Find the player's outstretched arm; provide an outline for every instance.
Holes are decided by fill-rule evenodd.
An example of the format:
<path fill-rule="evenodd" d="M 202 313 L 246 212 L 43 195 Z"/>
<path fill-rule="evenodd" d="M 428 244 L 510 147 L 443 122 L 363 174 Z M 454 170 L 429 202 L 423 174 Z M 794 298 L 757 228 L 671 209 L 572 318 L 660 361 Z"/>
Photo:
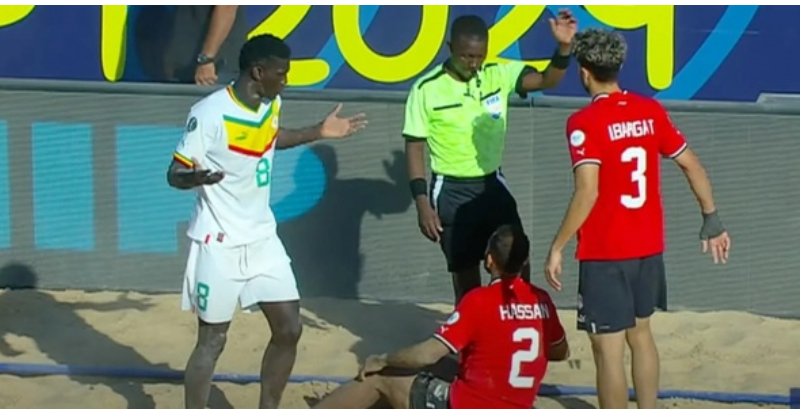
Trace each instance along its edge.
<path fill-rule="evenodd" d="M 684 174 L 700 206 L 703 218 L 703 222 L 700 233 L 703 252 L 711 251 L 715 263 L 727 261 L 731 244 L 729 236 L 719 217 L 714 200 L 712 188 L 707 172 L 693 151 L 688 147 L 674 159 Z"/>
<path fill-rule="evenodd" d="M 374 356 L 368 357 L 359 375 L 361 379 L 371 374 L 377 373 L 386 368 L 391 368 L 407 370 L 418 370 L 436 363 L 450 353 L 450 349 L 441 341 L 435 338 L 431 338 L 425 341 L 398 351 L 388 355 Z"/>
<path fill-rule="evenodd" d="M 365 128 L 368 123 L 365 113 L 360 113 L 350 117 L 342 118 L 338 116 L 343 106 L 340 102 L 334 109 L 323 121 L 315 125 L 299 129 L 286 129 L 282 128 L 279 130 L 276 145 L 276 149 L 285 149 L 313 142 L 320 139 L 338 139 L 347 137 Z"/>
<path fill-rule="evenodd" d="M 177 189 L 184 190 L 192 189 L 198 186 L 205 185 L 212 185 L 217 183 L 224 178 L 223 172 L 212 172 L 202 167 L 197 160 L 192 160 L 191 167 L 180 161 L 173 159 L 167 173 L 167 181 L 170 186 Z"/>

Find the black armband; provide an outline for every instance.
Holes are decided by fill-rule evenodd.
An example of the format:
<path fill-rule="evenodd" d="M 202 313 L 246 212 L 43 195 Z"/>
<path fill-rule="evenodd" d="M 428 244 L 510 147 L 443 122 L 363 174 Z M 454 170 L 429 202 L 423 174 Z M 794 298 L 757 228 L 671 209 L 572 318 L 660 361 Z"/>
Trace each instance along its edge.
<path fill-rule="evenodd" d="M 412 179 L 409 183 L 410 188 L 412 195 L 414 199 L 421 195 L 427 195 L 428 189 L 428 185 L 425 179 L 421 178 L 415 178 L 417 179 Z"/>
<path fill-rule="evenodd" d="M 557 49 L 551 58 L 550 66 L 556 69 L 565 70 L 567 69 L 570 63 L 571 59 L 571 55 L 561 55 L 559 50 Z"/>
<path fill-rule="evenodd" d="M 703 213 L 703 222 L 700 233 L 700 240 L 706 240 L 717 237 L 723 233 L 725 229 L 716 211 L 708 214 Z"/>

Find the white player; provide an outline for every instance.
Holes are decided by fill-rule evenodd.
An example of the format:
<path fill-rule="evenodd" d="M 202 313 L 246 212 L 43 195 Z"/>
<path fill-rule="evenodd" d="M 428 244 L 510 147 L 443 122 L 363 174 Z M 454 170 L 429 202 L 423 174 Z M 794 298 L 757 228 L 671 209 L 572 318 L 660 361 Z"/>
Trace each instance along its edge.
<path fill-rule="evenodd" d="M 363 113 L 346 119 L 338 117 L 341 104 L 319 124 L 299 130 L 280 129 L 281 99 L 279 94 L 285 86 L 290 63 L 290 49 L 282 40 L 270 35 L 252 37 L 243 47 L 240 54 L 240 76 L 233 84 L 206 97 L 191 108 L 183 137 L 178 145 L 168 172 L 168 182 L 174 189 L 197 189 L 197 200 L 187 234 L 192 241 L 185 276 L 182 307 L 197 312 L 199 327 L 197 343 L 187 365 L 185 379 L 185 408 L 206 408 L 216 362 L 225 345 L 227 332 L 238 302 L 245 311 L 259 309 L 266 317 L 273 334 L 262 361 L 260 408 L 277 408 L 295 362 L 296 346 L 301 334 L 299 295 L 290 260 L 277 234 L 275 218 L 269 206 L 274 151 L 326 138 L 346 137 L 365 127 L 367 122 Z"/>

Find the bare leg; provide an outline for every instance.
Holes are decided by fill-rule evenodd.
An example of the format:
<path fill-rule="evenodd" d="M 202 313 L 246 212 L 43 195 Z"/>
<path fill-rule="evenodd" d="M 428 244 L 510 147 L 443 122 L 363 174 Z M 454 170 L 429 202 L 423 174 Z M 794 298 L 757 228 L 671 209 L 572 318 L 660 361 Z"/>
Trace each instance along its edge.
<path fill-rule="evenodd" d="M 302 332 L 299 301 L 292 302 L 270 303 L 260 303 L 259 307 L 267 319 L 272 333 L 272 337 L 266 349 L 262 360 L 261 371 L 261 390 L 259 408 L 264 409 L 277 409 L 295 363 L 297 352 L 297 345 Z"/>
<path fill-rule="evenodd" d="M 649 319 L 636 319 L 636 326 L 626 331 L 626 338 L 632 354 L 632 374 L 638 409 L 655 409 L 657 404 L 660 369 L 659 357 L 656 345 L 651 332 Z"/>
<path fill-rule="evenodd" d="M 198 319 L 199 325 L 197 342 L 187 364 L 184 381 L 185 397 L 185 409 L 206 409 L 213 375 L 217 361 L 225 346 L 227 333 L 230 323 L 210 324 Z"/>
<path fill-rule="evenodd" d="M 374 378 L 379 376 L 371 376 L 363 381 L 353 381 L 342 385 L 326 396 L 317 404 L 311 408 L 318 409 L 369 409 L 381 399 L 381 395 L 376 385 Z"/>
<path fill-rule="evenodd" d="M 596 366 L 596 378 L 599 403 L 601 409 L 625 409 L 628 405 L 628 390 L 624 362 L 625 340 L 625 331 L 605 334 L 589 334 Z"/>
<path fill-rule="evenodd" d="M 380 374 L 368 376 L 364 381 L 353 381 L 341 386 L 325 397 L 312 408 L 317 409 L 368 409 L 376 405 L 379 401 L 384 400 L 390 404 L 393 409 L 409 409 L 410 390 L 416 375 L 391 376 Z"/>
<path fill-rule="evenodd" d="M 475 268 L 459 272 L 452 273 L 456 306 L 466 294 L 473 289 L 481 286 L 481 277 L 479 268 L 476 266 Z"/>

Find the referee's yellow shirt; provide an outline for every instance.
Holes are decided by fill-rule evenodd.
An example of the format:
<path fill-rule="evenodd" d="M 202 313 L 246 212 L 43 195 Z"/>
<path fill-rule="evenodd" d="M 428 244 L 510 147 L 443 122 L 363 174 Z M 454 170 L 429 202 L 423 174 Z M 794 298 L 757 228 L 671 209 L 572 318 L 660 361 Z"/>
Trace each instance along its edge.
<path fill-rule="evenodd" d="M 468 82 L 458 81 L 445 72 L 443 63 L 439 65 L 419 78 L 410 90 L 406 103 L 403 136 L 407 139 L 426 140 L 429 149 L 432 169 L 435 174 L 459 178 L 480 177 L 494 172 L 501 167 L 507 127 L 508 99 L 518 88 L 521 77 L 533 69 L 519 62 L 499 64 L 487 64 Z"/>

